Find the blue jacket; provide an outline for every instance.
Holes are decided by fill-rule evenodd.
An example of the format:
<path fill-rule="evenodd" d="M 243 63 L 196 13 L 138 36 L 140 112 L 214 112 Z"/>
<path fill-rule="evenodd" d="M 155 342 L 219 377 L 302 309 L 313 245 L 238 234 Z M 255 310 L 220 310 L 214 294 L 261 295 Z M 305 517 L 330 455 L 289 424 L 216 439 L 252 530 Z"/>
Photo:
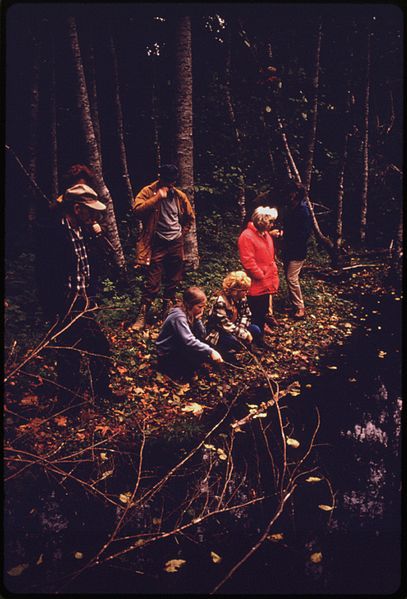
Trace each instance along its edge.
<path fill-rule="evenodd" d="M 156 342 L 157 352 L 160 357 L 174 355 L 174 359 L 178 353 L 178 355 L 189 351 L 200 354 L 208 358 L 213 351 L 210 346 L 200 340 L 199 337 L 203 338 L 206 334 L 204 326 L 201 320 L 196 320 L 191 327 L 187 320 L 185 312 L 179 307 L 175 307 L 169 313 L 163 324 L 162 328 Z"/>
<path fill-rule="evenodd" d="M 286 211 L 283 224 L 284 232 L 282 239 L 282 252 L 284 261 L 300 261 L 305 260 L 307 252 L 307 243 L 312 231 L 312 219 L 310 211 L 304 200 L 293 209 L 289 208 Z"/>

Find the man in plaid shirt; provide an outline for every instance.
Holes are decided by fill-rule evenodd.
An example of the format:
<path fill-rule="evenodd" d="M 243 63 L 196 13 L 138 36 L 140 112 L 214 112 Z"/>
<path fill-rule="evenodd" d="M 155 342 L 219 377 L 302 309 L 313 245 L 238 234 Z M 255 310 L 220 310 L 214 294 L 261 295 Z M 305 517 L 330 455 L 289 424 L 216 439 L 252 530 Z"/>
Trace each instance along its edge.
<path fill-rule="evenodd" d="M 36 270 L 39 294 L 45 318 L 57 327 L 52 331 L 60 333 L 52 345 L 58 346 L 57 375 L 61 407 L 66 407 L 71 403 L 77 404 L 82 399 L 80 373 L 82 355 L 88 355 L 92 395 L 98 400 L 113 398 L 109 385 L 110 345 L 94 316 L 95 273 L 97 265 L 92 263 L 90 251 L 97 245 L 95 231 L 102 231 L 97 223 L 97 215 L 106 209 L 106 205 L 99 201 L 95 190 L 84 184 L 77 184 L 66 190 L 60 203 L 46 223 L 42 223 L 37 227 Z"/>

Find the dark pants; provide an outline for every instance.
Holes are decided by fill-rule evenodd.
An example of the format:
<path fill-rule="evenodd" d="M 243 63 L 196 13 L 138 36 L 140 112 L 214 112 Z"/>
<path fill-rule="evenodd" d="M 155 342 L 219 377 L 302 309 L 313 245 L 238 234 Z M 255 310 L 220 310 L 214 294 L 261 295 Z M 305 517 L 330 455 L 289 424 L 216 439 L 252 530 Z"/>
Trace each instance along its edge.
<path fill-rule="evenodd" d="M 252 324 L 257 325 L 260 329 L 262 335 L 264 332 L 264 326 L 269 306 L 269 294 L 262 294 L 264 295 L 252 296 L 248 296 L 247 299 L 252 315 Z"/>
<path fill-rule="evenodd" d="M 109 387 L 110 373 L 110 346 L 108 341 L 92 313 L 81 316 L 66 329 L 55 341 L 55 345 L 67 347 L 64 349 L 58 349 L 57 360 L 57 381 L 60 388 L 59 398 L 63 401 L 70 402 L 75 398 L 74 394 L 78 392 L 80 385 L 81 350 L 88 352 L 89 366 L 93 394 L 97 397 L 109 397 L 111 391 Z M 75 312 L 72 312 L 71 316 L 63 322 L 60 328 L 64 328 L 75 316 Z"/>
<path fill-rule="evenodd" d="M 210 360 L 202 354 L 180 350 L 179 352 L 174 352 L 169 356 L 164 357 L 160 356 L 158 358 L 158 370 L 162 373 L 167 375 L 171 378 L 182 381 L 189 381 L 195 373 L 204 362 Z"/>
<path fill-rule="evenodd" d="M 151 263 L 147 271 L 145 286 L 142 296 L 142 302 L 149 303 L 157 297 L 160 291 L 162 278 L 164 285 L 163 300 L 174 300 L 179 283 L 182 279 L 184 267 L 183 250 L 183 236 L 173 241 L 167 241 L 161 238 L 156 235 L 153 242 L 152 249 Z"/>
<path fill-rule="evenodd" d="M 219 331 L 219 340 L 217 344 L 216 348 L 221 354 L 224 358 L 228 356 L 231 350 L 238 352 L 242 351 L 245 347 L 245 343 L 232 334 L 227 333 L 223 331 Z M 252 336 L 254 341 L 258 340 L 262 336 L 262 332 L 259 326 L 255 324 L 250 324 L 248 329 Z"/>

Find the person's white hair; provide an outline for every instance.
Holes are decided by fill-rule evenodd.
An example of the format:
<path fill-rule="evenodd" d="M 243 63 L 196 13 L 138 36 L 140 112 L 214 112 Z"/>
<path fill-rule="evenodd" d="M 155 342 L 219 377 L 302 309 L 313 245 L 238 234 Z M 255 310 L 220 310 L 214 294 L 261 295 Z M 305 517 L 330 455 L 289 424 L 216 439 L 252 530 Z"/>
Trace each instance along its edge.
<path fill-rule="evenodd" d="M 278 213 L 277 209 L 266 206 L 258 206 L 254 211 L 252 215 L 252 221 L 254 225 L 257 229 L 263 229 L 272 221 L 276 220 Z"/>

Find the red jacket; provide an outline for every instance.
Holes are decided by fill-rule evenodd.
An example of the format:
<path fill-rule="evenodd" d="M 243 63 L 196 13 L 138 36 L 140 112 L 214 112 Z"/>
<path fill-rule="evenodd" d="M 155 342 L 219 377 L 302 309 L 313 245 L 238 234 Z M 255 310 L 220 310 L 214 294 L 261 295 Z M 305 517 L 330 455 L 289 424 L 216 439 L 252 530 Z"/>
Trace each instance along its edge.
<path fill-rule="evenodd" d="M 252 281 L 250 289 L 248 294 L 252 296 L 273 293 L 277 292 L 279 285 L 279 279 L 277 267 L 274 256 L 274 245 L 273 240 L 269 233 L 261 234 L 255 227 L 252 222 L 249 222 L 247 227 L 241 234 L 238 240 L 238 247 L 241 262 L 245 270 Z"/>

